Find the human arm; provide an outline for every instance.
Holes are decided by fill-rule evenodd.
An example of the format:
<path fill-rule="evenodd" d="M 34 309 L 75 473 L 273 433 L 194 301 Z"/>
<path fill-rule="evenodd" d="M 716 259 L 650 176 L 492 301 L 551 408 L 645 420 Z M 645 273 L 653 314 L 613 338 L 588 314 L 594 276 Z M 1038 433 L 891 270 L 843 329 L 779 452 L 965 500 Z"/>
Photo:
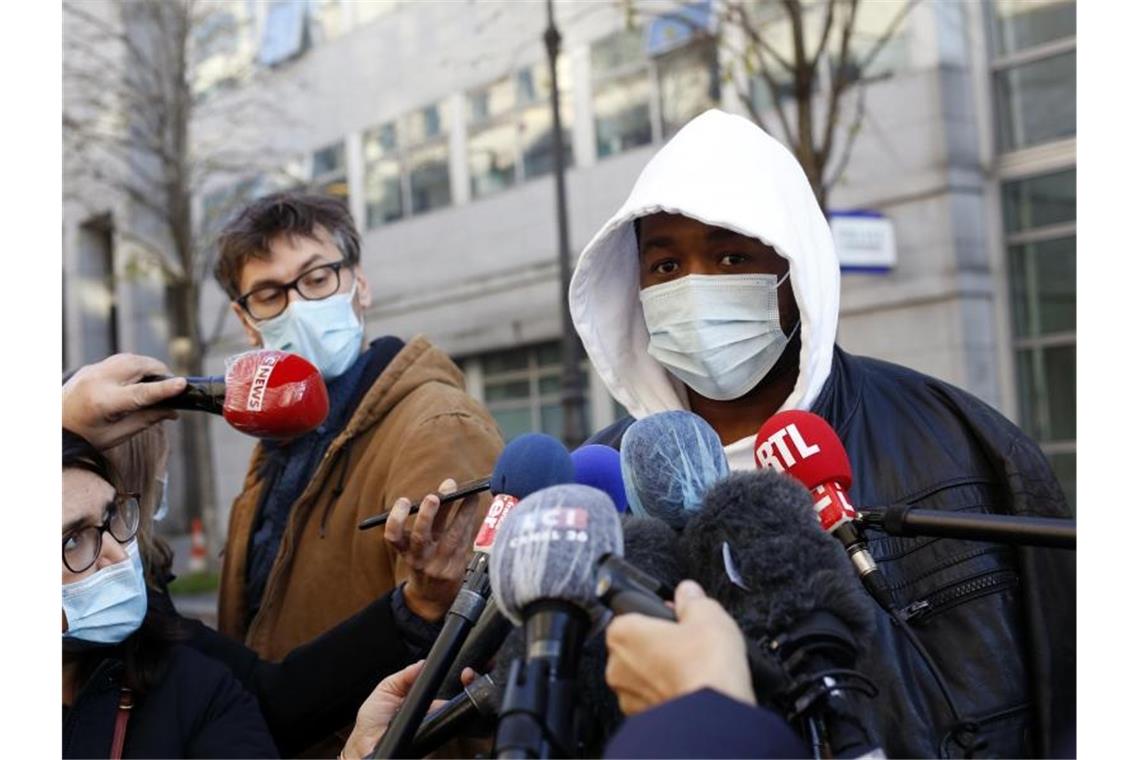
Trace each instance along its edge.
<path fill-rule="evenodd" d="M 152 358 L 130 354 L 116 354 L 97 363 L 84 366 L 64 383 L 62 391 L 62 426 L 88 440 L 99 449 L 110 448 L 149 426 L 168 419 L 177 419 L 177 413 L 172 410 L 150 408 L 154 404 L 178 394 L 185 388 L 186 378 L 174 378 L 153 382 L 140 382 L 147 375 L 169 375 L 171 371 L 161 362 Z"/>
<path fill-rule="evenodd" d="M 607 651 L 606 682 L 618 697 L 619 706 L 624 714 L 633 715 L 675 698 L 708 687 L 747 705 L 755 705 L 744 637 L 737 625 L 720 604 L 706 596 L 698 584 L 687 580 L 678 585 L 675 595 L 677 623 L 635 614 L 619 615 L 609 625 L 606 632 Z"/>
<path fill-rule="evenodd" d="M 386 487 L 392 513 L 384 528 L 397 581 L 407 580 L 403 593 L 409 610 L 427 621 L 438 622 L 445 614 L 461 584 L 476 532 L 490 502 L 487 493 L 440 506 L 434 496 L 425 497 L 418 514 L 409 516 L 412 499 L 441 488 L 441 476 L 458 483 L 488 477 L 502 449 L 502 440 L 485 414 L 474 410 L 434 415 L 417 424 L 401 446 L 399 454 L 392 463 L 390 481 Z M 465 397 L 463 403 L 474 406 L 475 402 Z"/>
<path fill-rule="evenodd" d="M 280 662 L 265 661 L 243 644 L 195 620 L 182 617 L 168 604 L 168 613 L 174 616 L 189 646 L 225 664 L 257 699 L 275 743 L 284 756 L 294 756 L 352 722 L 359 707 L 382 678 L 400 670 L 415 659 L 398 632 L 392 611 L 391 598 L 394 592 L 389 592 L 317 638 L 294 649 Z M 152 602 L 163 604 L 163 596 L 151 593 Z"/>

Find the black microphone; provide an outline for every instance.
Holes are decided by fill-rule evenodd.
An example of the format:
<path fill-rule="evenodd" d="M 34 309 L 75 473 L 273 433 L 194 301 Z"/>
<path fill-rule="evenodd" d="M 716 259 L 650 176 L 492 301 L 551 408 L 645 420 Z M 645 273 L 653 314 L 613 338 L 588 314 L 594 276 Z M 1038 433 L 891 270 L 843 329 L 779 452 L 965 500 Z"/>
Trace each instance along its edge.
<path fill-rule="evenodd" d="M 1007 515 L 972 513 L 949 513 L 938 510 L 917 509 L 908 504 L 897 504 L 881 509 L 860 509 L 856 522 L 898 536 L 935 536 L 1021 545 L 1069 549 L 1076 549 L 1076 520 L 1022 515 Z"/>
<path fill-rule="evenodd" d="M 500 546 L 491 559 L 491 576 L 495 600 L 507 617 L 525 628 L 526 654 L 513 662 L 506 687 L 496 739 L 496 756 L 508 758 L 568 757 L 577 755 L 573 727 L 576 676 L 582 645 L 591 626 L 604 620 L 607 613 L 594 598 L 594 572 L 599 559 L 606 554 L 622 555 L 621 525 L 612 500 L 602 490 L 574 484 L 547 488 L 521 500 L 500 534 Z"/>
<path fill-rule="evenodd" d="M 874 610 L 849 567 L 843 547 L 820 529 L 808 490 L 788 477 L 769 470 L 733 475 L 709 489 L 703 507 L 682 531 L 681 544 L 690 569 L 697 581 L 731 613 L 748 638 L 760 644 L 759 649 L 774 657 L 791 677 L 791 684 L 777 693 L 758 693 L 756 697 L 782 710 L 791 723 L 805 722 L 805 735 L 819 753 L 848 757 L 876 750 L 845 696 L 850 691 L 873 696 L 877 691 L 869 679 L 852 669 L 862 642 L 867 641 L 875 625 Z"/>
<path fill-rule="evenodd" d="M 489 558 L 498 533 L 510 522 L 506 519 L 521 498 L 548 485 L 572 480 L 574 471 L 568 450 L 555 438 L 542 434 L 528 434 L 512 440 L 504 449 L 491 476 L 491 489 L 495 496 L 474 542 L 474 554 L 468 566 L 464 581 L 445 618 L 443 626 L 427 657 L 423 668 L 371 756 L 375 758 L 405 757 L 409 752 L 416 732 L 473 626 L 482 615 L 491 591 L 491 582 L 488 576 Z"/>
<path fill-rule="evenodd" d="M 410 755 L 414 757 L 422 757 L 432 752 L 449 740 L 484 729 L 492 733 L 500 711 L 504 689 L 513 661 L 525 654 L 525 642 L 523 629 L 515 627 L 507 620 L 508 631 L 494 655 L 494 667 L 490 672 L 481 676 L 468 686 L 464 687 L 444 705 L 426 716 L 415 735 Z"/>

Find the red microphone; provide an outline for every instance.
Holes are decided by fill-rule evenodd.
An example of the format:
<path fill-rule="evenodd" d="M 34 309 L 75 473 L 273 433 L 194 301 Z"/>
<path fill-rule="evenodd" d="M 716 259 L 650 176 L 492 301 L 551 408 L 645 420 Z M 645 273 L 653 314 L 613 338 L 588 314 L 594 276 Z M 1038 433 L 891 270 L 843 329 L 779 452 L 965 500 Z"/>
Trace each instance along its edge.
<path fill-rule="evenodd" d="M 890 594 L 874 559 L 867 548 L 856 520 L 859 516 L 846 495 L 852 480 L 850 461 L 837 434 L 824 419 L 809 412 L 792 410 L 775 414 L 760 427 L 756 440 L 754 454 L 758 468 L 769 468 L 789 474 L 812 492 L 815 509 L 822 528 L 841 541 L 868 591 L 885 610 L 891 610 Z"/>
<path fill-rule="evenodd" d="M 160 407 L 208 412 L 221 415 L 235 429 L 257 438 L 291 438 L 313 431 L 326 419 L 329 409 L 328 391 L 318 369 L 301 356 L 277 350 L 264 349 L 243 353 L 228 359 L 225 377 L 190 377 L 183 392 L 156 405 Z"/>

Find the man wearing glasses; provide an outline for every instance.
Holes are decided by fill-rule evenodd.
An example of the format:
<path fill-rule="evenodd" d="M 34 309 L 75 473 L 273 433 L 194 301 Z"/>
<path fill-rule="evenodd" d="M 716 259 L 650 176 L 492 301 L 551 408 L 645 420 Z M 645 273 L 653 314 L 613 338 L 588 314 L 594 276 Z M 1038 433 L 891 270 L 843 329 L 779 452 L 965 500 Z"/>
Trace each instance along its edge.
<path fill-rule="evenodd" d="M 252 345 L 299 353 L 320 369 L 329 389 L 330 413 L 322 427 L 293 441 L 261 442 L 255 449 L 242 490 L 232 506 L 219 597 L 219 628 L 273 661 L 331 627 L 406 580 L 393 597 L 393 619 L 411 648 L 426 650 L 459 585 L 478 521 L 488 505 L 474 497 L 439 508 L 437 499 L 425 498 L 418 516 L 408 521 L 408 499 L 440 489 L 443 477 L 459 482 L 484 477 L 491 471 L 503 444 L 492 418 L 463 388 L 463 375 L 447 355 L 420 336 L 406 342 L 391 336 L 365 343 L 364 312 L 373 301 L 368 281 L 360 267 L 360 237 L 345 206 L 326 197 L 286 193 L 260 199 L 238 214 L 220 235 L 215 273 Z M 357 531 L 357 523 L 396 502 L 383 539 L 376 531 Z"/>

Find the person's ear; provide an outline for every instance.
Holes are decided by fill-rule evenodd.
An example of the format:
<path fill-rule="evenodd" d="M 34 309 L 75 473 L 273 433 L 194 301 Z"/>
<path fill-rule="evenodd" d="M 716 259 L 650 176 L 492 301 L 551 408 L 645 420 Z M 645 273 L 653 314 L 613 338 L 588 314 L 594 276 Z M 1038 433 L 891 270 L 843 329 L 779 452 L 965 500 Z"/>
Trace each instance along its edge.
<path fill-rule="evenodd" d="M 243 308 L 236 303 L 231 303 L 231 307 L 239 320 L 246 334 L 250 344 L 254 348 L 259 348 L 263 345 L 262 341 L 262 337 L 259 331 L 253 327 L 252 323 L 248 315 Z"/>
<path fill-rule="evenodd" d="M 372 298 L 370 289 L 367 278 L 360 269 L 359 264 L 355 274 L 357 281 L 357 289 L 356 296 L 357 302 L 360 306 L 362 312 L 372 305 Z"/>

